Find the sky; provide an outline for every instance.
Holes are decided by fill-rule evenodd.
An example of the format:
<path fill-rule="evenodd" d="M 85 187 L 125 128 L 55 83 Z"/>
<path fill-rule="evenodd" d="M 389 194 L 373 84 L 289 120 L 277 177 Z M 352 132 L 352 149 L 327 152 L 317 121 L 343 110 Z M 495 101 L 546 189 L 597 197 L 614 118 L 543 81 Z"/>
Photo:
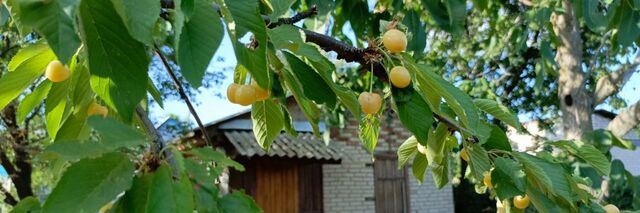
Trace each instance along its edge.
<path fill-rule="evenodd" d="M 199 100 L 199 105 L 195 106 L 197 112 L 204 124 L 212 122 L 248 109 L 249 106 L 246 107 L 230 103 L 226 98 L 226 87 L 233 82 L 233 69 L 225 69 L 228 71 L 222 71 L 226 77 L 223 81 L 222 85 L 214 86 L 208 89 L 200 88 L 201 93 L 194 97 Z M 195 121 L 189 112 L 187 105 L 180 99 L 175 100 L 169 100 L 164 102 L 164 108 L 160 108 L 157 104 L 151 105 L 151 117 L 155 124 L 159 125 L 172 115 L 176 116 L 183 121 L 190 120 L 195 128 Z M 232 45 L 229 37 L 225 33 L 225 37 L 209 65 L 206 72 L 219 72 L 226 67 L 235 67 L 237 61 L 235 57 Z M 636 71 L 630 78 L 628 83 L 621 89 L 620 94 L 623 99 L 629 104 L 636 103 L 640 98 L 640 71 Z M 352 40 L 356 37 L 348 24 L 342 30 Z M 609 106 L 602 104 L 596 108 L 617 112 Z M 523 123 L 530 116 L 520 115 L 519 118 Z M 216 91 L 224 96 L 223 98 L 216 96 Z M 222 61 L 214 60 L 220 57 L 226 59 Z M 633 57 L 628 57 L 628 60 L 633 60 Z"/>

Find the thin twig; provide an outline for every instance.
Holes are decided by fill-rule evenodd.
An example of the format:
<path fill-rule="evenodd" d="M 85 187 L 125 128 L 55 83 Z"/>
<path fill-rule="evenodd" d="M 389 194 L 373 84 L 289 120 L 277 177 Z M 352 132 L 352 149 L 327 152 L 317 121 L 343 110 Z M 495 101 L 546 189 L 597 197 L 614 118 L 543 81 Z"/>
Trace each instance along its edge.
<path fill-rule="evenodd" d="M 281 25 L 290 25 L 307 18 L 317 15 L 317 9 L 316 5 L 312 5 L 307 11 L 304 11 L 293 16 L 288 18 L 280 18 L 275 22 L 269 24 L 267 28 L 274 28 Z"/>
<path fill-rule="evenodd" d="M 445 117 L 437 114 L 436 113 L 432 113 L 433 117 L 437 119 L 438 122 L 440 122 L 444 123 L 448 126 L 450 130 L 459 131 L 457 132 L 463 133 L 463 132 L 467 133 L 470 132 L 466 129 L 460 126 L 453 121 L 452 121 Z M 479 139 L 474 135 L 473 134 L 469 140 L 474 143 L 480 142 L 479 141 Z"/>
<path fill-rule="evenodd" d="M 160 51 L 156 45 L 155 50 L 156 54 L 158 55 L 171 78 L 180 96 L 186 103 L 190 112 L 196 121 L 196 122 L 203 134 L 207 143 L 207 145 L 211 146 L 213 145 L 210 140 L 210 138 L 205 128 L 192 103 L 183 88 L 182 85 L 169 64 L 168 61 Z"/>

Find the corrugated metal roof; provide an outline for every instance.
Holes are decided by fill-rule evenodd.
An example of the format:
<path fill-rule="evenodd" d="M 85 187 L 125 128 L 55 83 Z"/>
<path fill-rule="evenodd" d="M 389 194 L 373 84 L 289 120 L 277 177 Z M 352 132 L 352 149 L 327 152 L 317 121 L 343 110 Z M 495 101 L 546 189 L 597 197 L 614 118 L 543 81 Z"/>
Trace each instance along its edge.
<path fill-rule="evenodd" d="M 320 160 L 342 160 L 343 152 L 337 144 L 332 143 L 328 146 L 321 140 L 317 138 L 311 133 L 299 132 L 297 138 L 283 133 L 277 137 L 268 153 L 263 150 L 256 141 L 252 131 L 233 131 L 224 131 L 225 135 L 240 155 L 248 157 L 257 156 L 282 157 L 315 159 Z"/>

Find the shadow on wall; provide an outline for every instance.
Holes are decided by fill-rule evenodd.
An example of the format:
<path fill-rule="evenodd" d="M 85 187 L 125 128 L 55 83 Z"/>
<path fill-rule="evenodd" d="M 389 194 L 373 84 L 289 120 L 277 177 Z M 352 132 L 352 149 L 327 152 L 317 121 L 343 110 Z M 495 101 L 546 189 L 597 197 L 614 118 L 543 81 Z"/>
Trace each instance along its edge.
<path fill-rule="evenodd" d="M 454 187 L 454 193 L 455 213 L 476 213 L 481 212 L 483 213 L 496 212 L 495 201 L 490 199 L 488 194 L 477 194 L 475 191 L 474 185 L 466 179 L 461 179 L 460 184 Z M 466 162 L 463 161 L 462 170 L 460 171 L 466 171 Z"/>

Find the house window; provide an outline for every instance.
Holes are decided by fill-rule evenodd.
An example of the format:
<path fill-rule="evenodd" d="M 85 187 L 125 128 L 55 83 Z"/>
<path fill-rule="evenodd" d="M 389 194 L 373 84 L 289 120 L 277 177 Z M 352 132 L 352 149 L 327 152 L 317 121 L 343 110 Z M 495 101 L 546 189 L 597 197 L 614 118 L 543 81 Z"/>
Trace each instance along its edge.
<path fill-rule="evenodd" d="M 408 191 L 406 173 L 405 169 L 400 170 L 396 169 L 398 164 L 397 157 L 394 153 L 383 153 L 381 154 L 376 154 L 374 165 L 375 189 L 375 204 L 376 212 L 409 212 L 408 195 Z"/>

